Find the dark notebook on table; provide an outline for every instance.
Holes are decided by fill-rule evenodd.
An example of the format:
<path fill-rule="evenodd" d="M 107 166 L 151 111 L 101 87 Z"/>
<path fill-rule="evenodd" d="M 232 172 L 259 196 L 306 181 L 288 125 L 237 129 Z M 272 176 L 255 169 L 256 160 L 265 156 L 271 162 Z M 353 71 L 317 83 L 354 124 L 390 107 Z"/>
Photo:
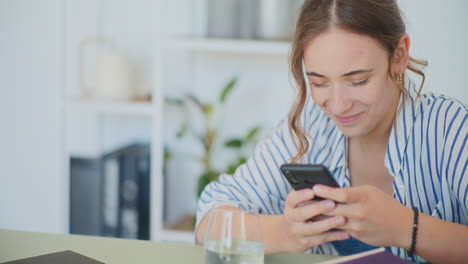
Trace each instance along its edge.
<path fill-rule="evenodd" d="M 396 256 L 391 253 L 387 251 L 382 247 L 376 249 L 348 256 L 342 257 L 327 261 L 321 262 L 319 264 L 377 264 L 375 263 L 382 264 L 406 264 L 411 263 Z"/>
<path fill-rule="evenodd" d="M 1 263 L 2 264 L 105 264 L 103 263 L 72 251 L 68 250 L 49 254 L 42 255 L 34 257 Z"/>

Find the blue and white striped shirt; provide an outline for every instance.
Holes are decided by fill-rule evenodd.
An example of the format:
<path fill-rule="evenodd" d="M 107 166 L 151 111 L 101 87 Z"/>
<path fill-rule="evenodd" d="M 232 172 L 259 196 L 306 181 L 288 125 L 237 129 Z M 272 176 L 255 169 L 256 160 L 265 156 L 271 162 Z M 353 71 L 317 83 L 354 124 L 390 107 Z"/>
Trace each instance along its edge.
<path fill-rule="evenodd" d="M 407 207 L 417 207 L 423 213 L 451 222 L 468 225 L 468 177 L 467 173 L 468 161 L 468 111 L 467 106 L 457 101 L 441 95 L 431 94 L 423 94 L 418 97 L 413 83 L 408 81 L 408 98 L 392 129 L 385 158 L 385 165 L 393 179 L 394 198 Z M 198 203 L 197 225 L 207 212 L 220 200 L 248 201 L 258 206 L 262 214 L 278 215 L 283 213 L 285 200 L 291 188 L 281 173 L 279 166 L 290 161 L 297 151 L 286 119 L 279 123 L 271 137 L 258 145 L 254 155 L 248 162 L 237 169 L 234 175 L 221 175 L 219 181 L 210 183 L 203 192 Z M 310 145 L 306 154 L 299 163 L 323 164 L 328 167 L 341 187 L 350 187 L 350 180 L 346 155 L 347 139 L 335 125 L 333 121 L 309 98 L 301 116 L 301 122 L 308 133 Z M 310 253 L 337 255 L 337 251 L 330 242 L 311 248 Z M 404 249 L 392 247 L 391 251 L 396 255 L 414 261 L 424 261 L 419 257 L 410 258 Z"/>

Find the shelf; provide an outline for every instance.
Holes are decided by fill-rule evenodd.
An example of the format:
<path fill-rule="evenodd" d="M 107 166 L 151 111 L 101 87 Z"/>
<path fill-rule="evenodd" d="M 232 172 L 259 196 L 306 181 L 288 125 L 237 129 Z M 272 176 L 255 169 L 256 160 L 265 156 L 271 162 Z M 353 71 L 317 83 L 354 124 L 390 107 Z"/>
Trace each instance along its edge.
<path fill-rule="evenodd" d="M 195 241 L 195 236 L 194 232 L 176 231 L 164 229 L 163 231 L 162 229 L 160 235 L 159 240 L 161 241 L 180 242 L 193 244 Z"/>
<path fill-rule="evenodd" d="M 257 54 L 270 55 L 287 56 L 290 49 L 290 43 L 286 41 L 275 41 L 255 40 L 233 39 L 202 38 L 201 38 L 177 38 L 171 40 L 167 43 L 166 48 L 181 48 L 189 50 L 205 52 L 241 53 L 242 54 Z"/>
<path fill-rule="evenodd" d="M 67 108 L 80 111 L 86 111 L 104 113 L 111 113 L 126 114 L 137 115 L 150 116 L 154 113 L 154 109 L 153 105 L 151 101 L 118 101 L 91 99 L 70 99 L 67 104 Z"/>

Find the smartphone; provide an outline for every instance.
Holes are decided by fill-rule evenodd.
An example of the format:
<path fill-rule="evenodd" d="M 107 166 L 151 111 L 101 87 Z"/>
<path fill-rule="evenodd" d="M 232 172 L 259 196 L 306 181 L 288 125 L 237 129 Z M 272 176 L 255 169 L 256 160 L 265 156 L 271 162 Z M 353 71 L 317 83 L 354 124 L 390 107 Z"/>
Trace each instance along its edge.
<path fill-rule="evenodd" d="M 307 188 L 312 188 L 316 184 L 321 184 L 333 187 L 340 187 L 328 169 L 328 168 L 323 165 L 317 164 L 283 164 L 280 168 L 283 174 L 286 178 L 294 190 L 299 190 Z M 313 200 L 322 200 L 324 199 L 316 196 Z"/>

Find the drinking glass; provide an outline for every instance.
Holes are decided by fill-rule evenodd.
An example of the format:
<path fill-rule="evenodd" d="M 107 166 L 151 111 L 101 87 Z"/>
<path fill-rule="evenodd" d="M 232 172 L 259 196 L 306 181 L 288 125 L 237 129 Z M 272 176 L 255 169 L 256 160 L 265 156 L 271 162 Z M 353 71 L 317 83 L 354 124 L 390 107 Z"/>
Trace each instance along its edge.
<path fill-rule="evenodd" d="M 264 264 L 264 248 L 262 242 L 261 232 L 259 220 L 258 208 L 252 204 L 243 202 L 239 203 L 235 202 L 227 202 L 221 204 L 211 211 L 207 228 L 204 246 L 204 252 L 205 264 L 216 264 L 220 263 L 227 264 Z M 232 206 L 239 209 L 227 209 L 222 206 Z"/>

